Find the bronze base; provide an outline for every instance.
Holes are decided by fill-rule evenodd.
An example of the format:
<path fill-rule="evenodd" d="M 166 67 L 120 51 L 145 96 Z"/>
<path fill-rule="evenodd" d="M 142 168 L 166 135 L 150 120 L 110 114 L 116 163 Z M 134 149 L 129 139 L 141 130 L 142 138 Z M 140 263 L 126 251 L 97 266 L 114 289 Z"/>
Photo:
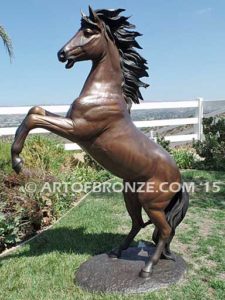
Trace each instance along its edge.
<path fill-rule="evenodd" d="M 99 292 L 138 293 L 149 292 L 167 287 L 180 281 L 184 276 L 186 269 L 186 264 L 182 257 L 178 255 L 175 255 L 176 261 L 171 260 L 161 259 L 155 267 L 149 278 L 140 278 L 140 270 L 144 267 L 145 263 L 148 259 L 148 255 L 153 255 L 155 248 L 154 246 L 149 246 L 144 248 L 132 247 L 122 252 L 122 255 L 120 259 L 110 259 L 107 254 L 96 255 L 86 262 L 82 264 L 75 276 L 75 283 L 85 290 L 92 292 Z"/>

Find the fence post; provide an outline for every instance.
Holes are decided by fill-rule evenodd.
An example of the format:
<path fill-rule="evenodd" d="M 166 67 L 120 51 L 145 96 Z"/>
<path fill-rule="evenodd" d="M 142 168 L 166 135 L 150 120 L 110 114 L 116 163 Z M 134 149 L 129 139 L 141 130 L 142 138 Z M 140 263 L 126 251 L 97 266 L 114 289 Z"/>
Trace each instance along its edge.
<path fill-rule="evenodd" d="M 198 138 L 198 140 L 202 141 L 203 137 L 203 123 L 202 125 L 203 119 L 203 99 L 204 98 L 200 97 L 198 99 L 197 97 L 198 105 L 198 109 L 197 113 L 198 123 L 196 126 L 196 131 Z"/>
<path fill-rule="evenodd" d="M 150 139 L 155 140 L 153 141 L 157 143 L 157 138 L 156 134 L 154 130 L 150 130 Z"/>

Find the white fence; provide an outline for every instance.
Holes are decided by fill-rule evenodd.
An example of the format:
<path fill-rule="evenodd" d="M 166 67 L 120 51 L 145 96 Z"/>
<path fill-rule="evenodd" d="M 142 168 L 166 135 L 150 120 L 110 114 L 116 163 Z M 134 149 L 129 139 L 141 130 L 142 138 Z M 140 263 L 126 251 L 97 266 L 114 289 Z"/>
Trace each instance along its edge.
<path fill-rule="evenodd" d="M 132 106 L 132 110 L 146 110 L 180 108 L 195 108 L 195 112 L 196 112 L 194 117 L 185 118 L 165 119 L 160 120 L 140 121 L 134 121 L 134 124 L 139 128 L 150 128 L 152 129 L 156 127 L 172 126 L 193 125 L 193 134 L 171 135 L 164 137 L 171 142 L 186 142 L 194 140 L 192 139 L 201 140 L 202 138 L 202 129 L 203 107 L 203 101 L 202 97 L 197 99 L 192 101 L 183 101 L 161 102 L 149 102 L 138 104 Z M 31 107 L 27 106 L 22 107 L 0 107 L 0 115 L 23 115 L 27 113 Z M 54 113 L 65 113 L 69 110 L 69 105 L 63 105 L 59 106 L 41 106 L 45 109 L 50 111 Z M 6 127 L 4 128 L 0 128 L 0 136 L 14 135 L 17 127 Z M 81 148 L 77 144 L 73 144 L 65 144 L 65 150 L 77 150 Z M 31 133 L 44 133 L 48 130 L 38 128 L 31 131 Z"/>

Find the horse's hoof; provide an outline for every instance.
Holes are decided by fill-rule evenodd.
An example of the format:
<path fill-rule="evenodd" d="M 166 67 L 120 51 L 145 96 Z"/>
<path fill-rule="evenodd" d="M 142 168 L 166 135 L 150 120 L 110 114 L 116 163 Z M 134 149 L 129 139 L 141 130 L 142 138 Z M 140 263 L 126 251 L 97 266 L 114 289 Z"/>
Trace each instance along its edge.
<path fill-rule="evenodd" d="M 151 277 L 152 273 L 152 271 L 148 272 L 147 272 L 142 269 L 139 274 L 140 277 L 143 278 L 147 278 Z"/>
<path fill-rule="evenodd" d="M 22 168 L 23 162 L 23 160 L 19 157 L 17 157 L 13 159 L 13 163 L 12 166 L 14 170 L 17 174 L 19 174 Z"/>
<path fill-rule="evenodd" d="M 161 255 L 161 259 L 171 260 L 176 261 L 176 258 L 174 254 L 170 252 L 163 252 Z"/>
<path fill-rule="evenodd" d="M 108 257 L 112 259 L 118 259 L 121 255 L 121 251 L 116 250 L 112 250 L 108 253 Z"/>

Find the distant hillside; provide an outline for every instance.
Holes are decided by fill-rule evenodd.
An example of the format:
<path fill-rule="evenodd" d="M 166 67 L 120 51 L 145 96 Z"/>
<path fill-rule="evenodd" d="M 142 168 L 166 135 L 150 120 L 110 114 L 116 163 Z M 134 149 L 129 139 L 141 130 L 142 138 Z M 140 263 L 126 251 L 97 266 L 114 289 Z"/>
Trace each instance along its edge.
<path fill-rule="evenodd" d="M 158 133 L 160 135 L 166 136 L 167 135 L 179 135 L 190 134 L 194 133 L 194 125 L 190 125 L 178 126 L 174 125 L 176 126 L 169 126 L 154 128 L 151 129 Z M 225 118 L 225 101 L 211 101 L 209 102 L 204 102 L 204 116 L 205 118 L 212 117 L 219 117 L 224 116 Z M 163 114 L 165 119 L 173 118 L 177 118 L 194 117 L 195 115 L 195 110 L 188 109 L 184 109 L 183 111 L 180 109 L 175 110 L 177 111 L 171 112 L 173 111 L 168 111 Z M 146 129 L 144 131 L 146 135 L 150 136 L 150 129 Z M 173 146 L 179 145 L 184 143 L 185 142 L 181 142 L 177 143 L 173 143 Z M 155 112 L 156 116 L 158 116 L 158 112 Z M 187 144 L 191 142 L 186 142 Z"/>
<path fill-rule="evenodd" d="M 192 108 L 184 108 L 180 109 L 179 108 L 175 109 L 164 109 L 148 110 L 144 110 L 132 111 L 131 116 L 134 121 L 149 120 L 171 119 L 174 118 L 186 118 L 195 116 L 196 109 Z M 154 128 L 147 128 L 143 129 L 143 133 L 144 131 L 147 136 L 150 136 L 150 129 L 162 135 L 172 135 L 185 134 L 189 134 L 193 133 L 193 125 L 187 125 L 185 126 L 170 126 Z M 218 101 L 204 101 L 203 103 L 204 113 L 204 117 L 219 116 L 225 116 L 225 100 Z M 7 127 L 17 127 L 22 121 L 25 115 L 11 115 L 6 116 L 0 114 L 0 128 Z M 60 140 L 65 140 L 58 137 L 56 138 Z M 56 137 L 56 136 L 52 134 L 48 135 Z"/>

